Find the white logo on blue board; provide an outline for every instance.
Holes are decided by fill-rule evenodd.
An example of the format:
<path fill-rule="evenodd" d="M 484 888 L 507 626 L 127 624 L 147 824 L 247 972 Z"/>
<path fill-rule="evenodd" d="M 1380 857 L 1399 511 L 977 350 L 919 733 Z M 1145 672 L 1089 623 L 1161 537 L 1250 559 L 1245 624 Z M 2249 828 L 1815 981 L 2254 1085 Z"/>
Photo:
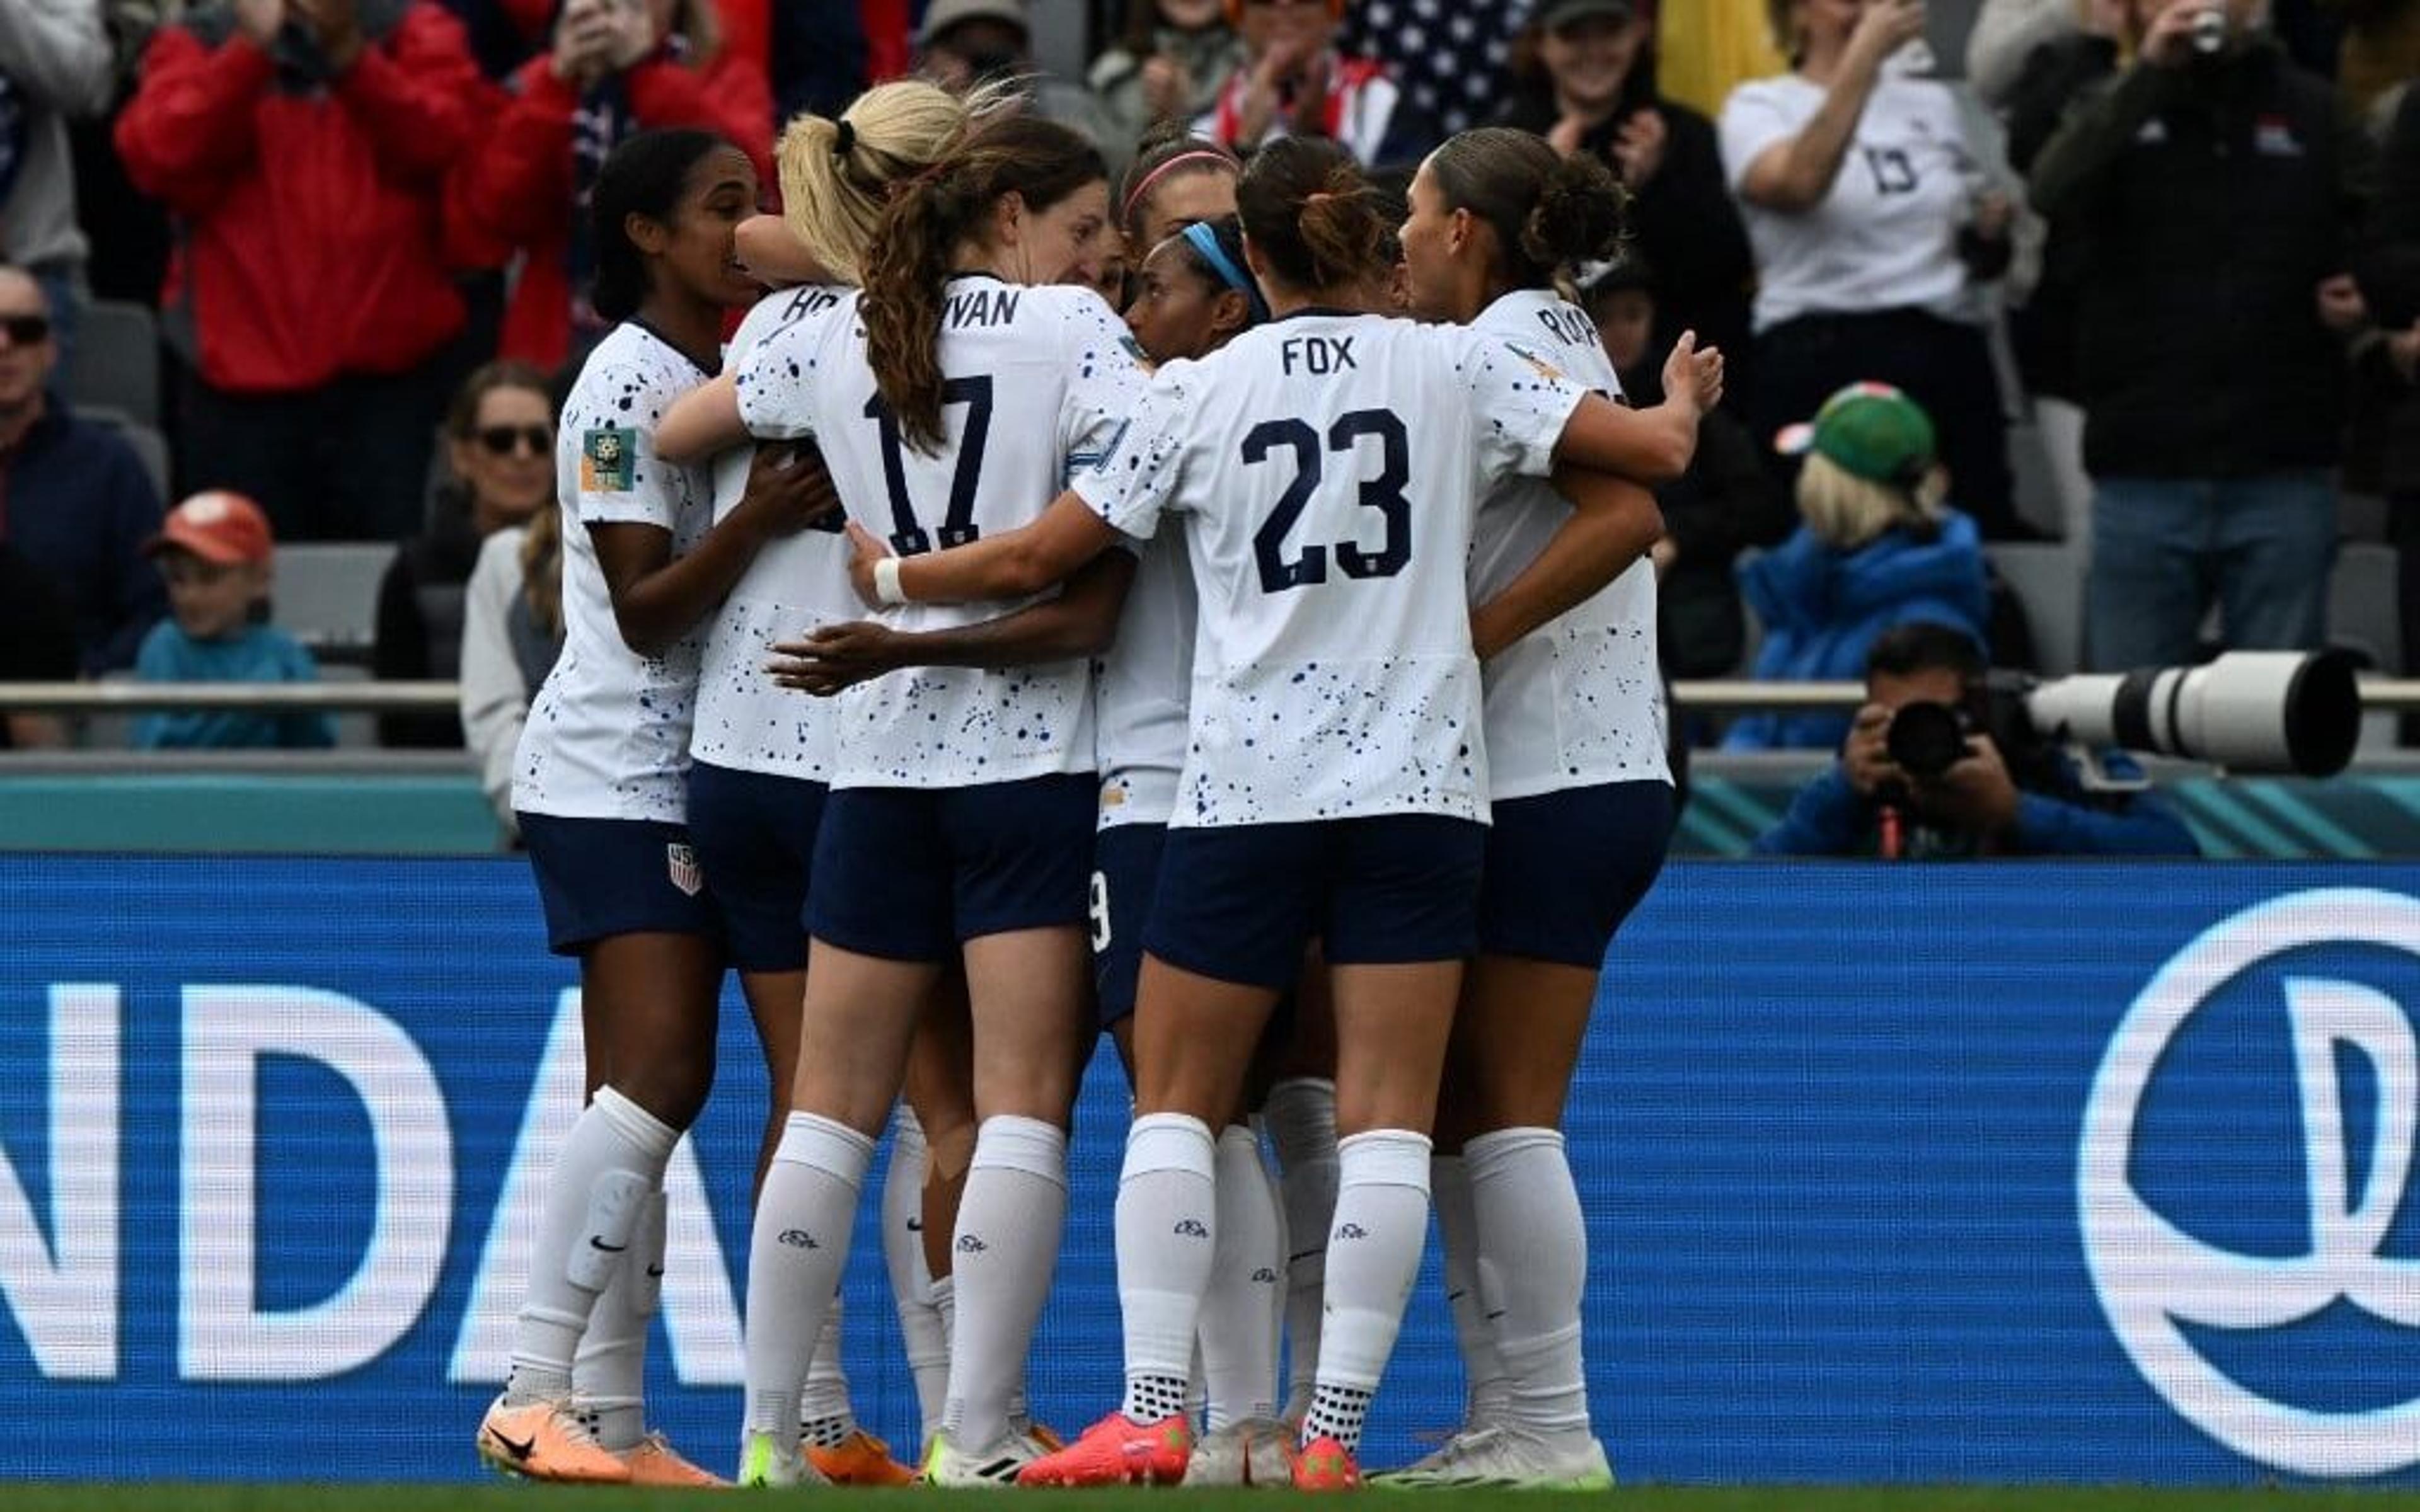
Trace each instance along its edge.
<path fill-rule="evenodd" d="M 2084 1255 L 2113 1331 L 2148 1382 L 2184 1418 L 2238 1454 L 2280 1471 L 2313 1476 L 2370 1476 L 2420 1465 L 2420 1396 L 2367 1411 L 2319 1412 L 2281 1402 L 2251 1390 L 2215 1366 L 2185 1334 L 2185 1325 L 2234 1331 L 2282 1329 L 2344 1301 L 2387 1323 L 2420 1329 L 2420 1263 L 2381 1253 L 2408 1189 L 2420 1094 L 2420 1051 L 2410 1014 L 2393 998 L 2366 982 L 2291 974 L 2283 982 L 2304 1139 L 2310 1242 L 2304 1255 L 2248 1256 L 2208 1243 L 2169 1221 L 2136 1192 L 2131 1174 L 2138 1113 L 2164 1051 L 2195 1012 L 2235 977 L 2282 953 L 2319 945 L 2382 948 L 2420 959 L 2420 901 L 2371 888 L 2301 891 L 2241 912 L 2211 927 L 2167 963 L 2137 997 L 2113 1036 L 2089 1094 L 2080 1145 L 2078 1183 Z M 2340 1045 L 2355 1049 L 2374 1072 L 2375 1116 L 2347 1107 L 2336 1057 Z M 2348 1127 L 2371 1130 L 2367 1151 L 2348 1150 Z"/>

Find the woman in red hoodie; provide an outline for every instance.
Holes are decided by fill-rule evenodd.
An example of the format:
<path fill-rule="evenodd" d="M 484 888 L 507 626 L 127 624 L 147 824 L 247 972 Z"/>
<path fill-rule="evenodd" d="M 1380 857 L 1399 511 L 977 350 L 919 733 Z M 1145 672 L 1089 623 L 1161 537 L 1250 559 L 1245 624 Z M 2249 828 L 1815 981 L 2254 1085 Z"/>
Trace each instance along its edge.
<path fill-rule="evenodd" d="M 231 487 L 262 502 L 280 538 L 396 538 L 418 529 L 431 438 L 456 373 L 437 358 L 464 326 L 464 308 L 442 258 L 441 203 L 443 179 L 473 135 L 482 86 L 459 25 L 435 0 L 237 0 L 200 8 L 157 34 L 145 55 L 138 92 L 116 122 L 116 142 L 132 182 L 173 211 L 179 240 L 163 296 L 169 340 L 185 361 L 178 440 L 184 488 Z"/>
<path fill-rule="evenodd" d="M 480 148 L 461 158 L 445 187 L 447 248 L 459 264 L 498 267 L 520 258 L 504 320 L 500 355 L 553 370 L 581 355 L 604 329 L 587 301 L 593 260 L 582 211 L 597 165 L 617 142 L 644 128 L 684 126 L 712 130 L 742 147 L 764 181 L 771 183 L 772 103 L 764 63 L 770 31 L 767 0 L 503 0 L 506 9 L 548 45 L 515 72 Z"/>

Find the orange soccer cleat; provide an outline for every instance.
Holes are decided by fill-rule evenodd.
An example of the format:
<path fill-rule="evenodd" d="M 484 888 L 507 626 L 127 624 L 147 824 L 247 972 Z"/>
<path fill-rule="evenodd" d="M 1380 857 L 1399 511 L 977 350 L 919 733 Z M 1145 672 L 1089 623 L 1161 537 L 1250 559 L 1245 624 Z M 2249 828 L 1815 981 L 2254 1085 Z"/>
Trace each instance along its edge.
<path fill-rule="evenodd" d="M 565 1402 L 540 1400 L 512 1407 L 501 1397 L 489 1409 L 478 1428 L 475 1443 L 480 1458 L 499 1473 L 530 1479 L 583 1484 L 628 1484 L 632 1478 L 628 1465 L 598 1444 L 587 1426 Z"/>
<path fill-rule="evenodd" d="M 801 1444 L 802 1455 L 832 1484 L 863 1487 L 894 1488 L 915 1484 L 916 1472 L 892 1458 L 885 1442 L 859 1427 L 838 1445 L 824 1447 Z"/>
<path fill-rule="evenodd" d="M 1086 1430 L 1073 1444 L 1029 1463 L 1017 1473 L 1016 1484 L 1031 1487 L 1078 1487 L 1124 1484 L 1175 1485 L 1183 1480 L 1193 1441 L 1189 1423 L 1180 1412 L 1150 1423 L 1137 1423 L 1115 1411 Z"/>
<path fill-rule="evenodd" d="M 1294 1489 L 1302 1491 L 1344 1491 L 1360 1489 L 1361 1476 L 1355 1455 L 1333 1437 L 1323 1436 L 1289 1453 Z"/>
<path fill-rule="evenodd" d="M 674 1449 L 660 1433 L 650 1432 L 636 1445 L 620 1456 L 628 1471 L 628 1484 L 642 1487 L 707 1489 L 723 1487 L 728 1483 L 690 1461 Z"/>

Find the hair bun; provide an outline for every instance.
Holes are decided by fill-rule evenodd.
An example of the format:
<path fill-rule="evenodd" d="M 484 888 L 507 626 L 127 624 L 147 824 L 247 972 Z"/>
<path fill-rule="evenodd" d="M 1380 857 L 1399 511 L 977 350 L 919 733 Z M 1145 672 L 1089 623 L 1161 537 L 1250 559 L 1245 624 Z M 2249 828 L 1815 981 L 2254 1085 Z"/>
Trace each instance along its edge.
<path fill-rule="evenodd" d="M 1606 260 L 1620 253 L 1626 234 L 1627 193 L 1604 163 L 1592 154 L 1578 153 L 1563 160 L 1548 176 L 1524 230 L 1522 250 L 1538 263 L 1550 267 Z"/>

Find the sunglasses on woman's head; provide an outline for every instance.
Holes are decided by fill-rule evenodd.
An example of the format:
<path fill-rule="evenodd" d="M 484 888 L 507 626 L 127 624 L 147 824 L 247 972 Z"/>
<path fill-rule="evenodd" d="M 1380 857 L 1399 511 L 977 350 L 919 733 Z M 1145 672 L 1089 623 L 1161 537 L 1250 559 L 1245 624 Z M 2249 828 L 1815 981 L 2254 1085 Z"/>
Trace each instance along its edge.
<path fill-rule="evenodd" d="M 511 426 L 500 425 L 480 428 L 475 434 L 477 441 L 489 454 L 499 456 L 509 455 L 517 450 L 517 444 L 525 442 L 532 453 L 544 455 L 552 444 L 553 433 L 551 427 L 542 425 Z"/>
<path fill-rule="evenodd" d="M 49 338 L 52 327 L 48 317 L 40 315 L 28 314 L 0 316 L 0 332 L 5 332 L 11 345 L 23 347 L 41 344 Z"/>

